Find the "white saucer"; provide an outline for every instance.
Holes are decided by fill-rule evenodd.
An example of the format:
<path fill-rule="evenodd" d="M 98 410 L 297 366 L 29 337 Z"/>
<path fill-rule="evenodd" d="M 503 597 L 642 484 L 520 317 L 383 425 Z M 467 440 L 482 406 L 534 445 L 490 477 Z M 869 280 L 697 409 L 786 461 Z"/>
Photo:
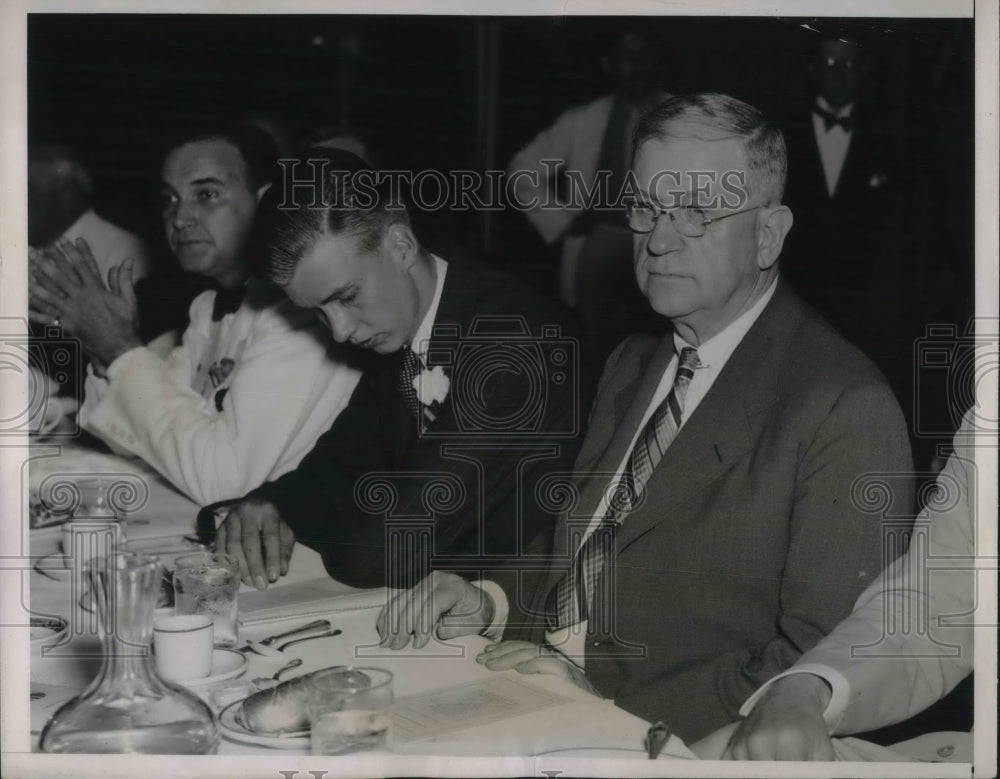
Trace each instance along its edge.
<path fill-rule="evenodd" d="M 40 574 L 56 581 L 68 581 L 72 575 L 72 570 L 64 565 L 64 554 L 60 551 L 51 553 L 40 558 L 34 563 L 33 568 L 36 572 Z"/>
<path fill-rule="evenodd" d="M 47 617 L 33 616 L 30 619 L 30 640 L 32 645 L 54 643 L 65 634 L 68 628 L 68 623 L 62 616 Z"/>
<path fill-rule="evenodd" d="M 641 748 L 632 749 L 594 746 L 595 747 L 575 747 L 547 750 L 533 753 L 533 757 L 551 756 L 556 755 L 569 758 L 631 760 L 635 759 L 648 760 L 648 754 L 646 750 Z M 663 753 L 662 758 L 678 759 L 684 758 L 673 758 Z"/>
<path fill-rule="evenodd" d="M 177 682 L 190 688 L 204 687 L 215 683 L 240 677 L 246 672 L 248 661 L 245 655 L 235 650 L 227 648 L 215 648 L 213 652 L 213 662 L 210 675 L 199 679 L 179 681 Z"/>
<path fill-rule="evenodd" d="M 225 737 L 236 742 L 278 749 L 309 749 L 311 744 L 309 731 L 296 731 L 281 735 L 260 734 L 246 728 L 240 721 L 239 717 L 244 701 L 240 700 L 228 705 L 219 715 L 219 724 Z"/>

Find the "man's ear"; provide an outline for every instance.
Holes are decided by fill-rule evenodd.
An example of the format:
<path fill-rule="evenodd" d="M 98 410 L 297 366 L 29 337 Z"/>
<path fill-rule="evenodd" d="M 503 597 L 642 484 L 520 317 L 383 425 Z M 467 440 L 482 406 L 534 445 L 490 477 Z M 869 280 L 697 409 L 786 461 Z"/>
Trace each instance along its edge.
<path fill-rule="evenodd" d="M 258 204 L 262 201 L 261 200 L 264 195 L 272 185 L 270 182 L 264 184 L 257 189 L 256 197 Z"/>
<path fill-rule="evenodd" d="M 791 211 L 785 204 L 762 209 L 762 213 L 759 219 L 757 233 L 757 264 L 760 270 L 769 270 L 777 261 L 782 249 L 785 238 L 792 226 L 794 219 Z"/>
<path fill-rule="evenodd" d="M 387 228 L 383 239 L 387 247 L 396 261 L 403 270 L 409 270 L 419 257 L 419 245 L 409 225 L 402 222 L 394 222 Z"/>

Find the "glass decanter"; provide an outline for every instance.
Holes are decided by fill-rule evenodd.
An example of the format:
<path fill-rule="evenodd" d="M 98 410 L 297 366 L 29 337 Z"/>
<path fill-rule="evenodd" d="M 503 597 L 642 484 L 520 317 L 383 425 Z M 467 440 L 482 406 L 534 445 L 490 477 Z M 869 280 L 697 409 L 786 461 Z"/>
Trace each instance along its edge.
<path fill-rule="evenodd" d="M 87 574 L 99 618 L 103 657 L 100 673 L 82 693 L 59 708 L 43 729 L 39 746 L 43 752 L 81 753 L 212 754 L 217 750 L 220 736 L 217 720 L 211 709 L 191 691 L 158 678 L 151 654 L 152 623 L 162 569 L 157 557 L 133 552 L 119 552 L 104 559 L 91 561 Z"/>

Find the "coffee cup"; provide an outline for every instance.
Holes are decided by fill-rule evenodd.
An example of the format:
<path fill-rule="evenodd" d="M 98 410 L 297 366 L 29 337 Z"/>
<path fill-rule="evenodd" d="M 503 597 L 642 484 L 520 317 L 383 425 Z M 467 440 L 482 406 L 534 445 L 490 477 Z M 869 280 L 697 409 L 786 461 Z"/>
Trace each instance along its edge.
<path fill-rule="evenodd" d="M 214 647 L 214 623 L 211 616 L 192 614 L 161 617 L 154 619 L 153 639 L 156 667 L 160 676 L 167 680 L 184 682 L 203 678 L 211 675 Z"/>

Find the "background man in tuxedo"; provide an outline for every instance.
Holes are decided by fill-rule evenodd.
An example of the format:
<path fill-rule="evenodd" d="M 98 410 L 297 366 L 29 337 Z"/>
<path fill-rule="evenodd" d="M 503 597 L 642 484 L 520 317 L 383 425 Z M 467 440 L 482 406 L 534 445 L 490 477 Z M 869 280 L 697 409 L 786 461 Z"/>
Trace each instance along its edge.
<path fill-rule="evenodd" d="M 488 648 L 479 659 L 490 668 L 562 674 L 647 720 L 662 720 L 684 740 L 696 740 L 729 721 L 756 686 L 786 668 L 848 614 L 857 597 L 882 568 L 882 514 L 909 516 L 913 497 L 909 447 L 901 411 L 875 366 L 797 298 L 779 276 L 778 259 L 793 216 L 781 202 L 786 167 L 783 137 L 754 107 L 720 94 L 671 97 L 643 118 L 637 128 L 633 169 L 644 197 L 628 209 L 638 287 L 674 330 L 662 339 L 639 334 L 620 344 L 605 366 L 583 446 L 575 464 L 578 498 L 556 525 L 553 571 L 529 612 L 541 616 L 531 641 L 506 641 Z M 886 506 L 866 505 L 858 497 L 866 479 L 899 473 Z M 497 603 L 495 623 L 502 622 L 506 604 Z M 419 608 L 448 613 L 434 603 Z"/>
<path fill-rule="evenodd" d="M 572 330 L 552 303 L 506 276 L 429 254 L 415 238 L 406 208 L 391 208 L 390 183 L 379 184 L 376 172 L 349 151 L 312 150 L 308 159 L 325 162 L 323 208 L 312 207 L 315 190 L 300 186 L 268 196 L 260 221 L 266 275 L 298 305 L 316 310 L 338 340 L 375 352 L 347 408 L 294 473 L 258 489 L 231 510 L 218 530 L 216 547 L 239 557 L 244 578 L 262 588 L 286 571 L 295 539 L 320 551 L 330 576 L 349 585 L 409 587 L 433 570 L 450 569 L 473 581 L 486 574 L 492 580 L 513 582 L 519 567 L 545 568 L 555 511 L 539 502 L 537 487 L 546 474 L 569 471 L 582 433 L 581 410 L 589 406 Z M 457 611 L 475 612 L 483 600 L 476 591 Z M 286 169 L 301 180 L 308 165 Z M 478 614 L 479 628 L 489 623 L 489 615 Z"/>
<path fill-rule="evenodd" d="M 909 403 L 912 380 L 912 339 L 923 332 L 909 320 L 924 321 L 920 309 L 927 306 L 927 291 L 913 290 L 911 258 L 904 255 L 907 193 L 913 174 L 902 165 L 905 134 L 898 121 L 898 109 L 875 98 L 866 87 L 877 64 L 872 44 L 832 30 L 824 32 L 812 46 L 805 67 L 809 89 L 805 100 L 788 102 L 789 114 L 779 121 L 787 140 L 789 167 L 785 201 L 795 214 L 795 226 L 786 245 L 783 273 L 797 293 L 822 313 L 841 334 L 871 357 L 888 378 L 901 403 Z"/>

